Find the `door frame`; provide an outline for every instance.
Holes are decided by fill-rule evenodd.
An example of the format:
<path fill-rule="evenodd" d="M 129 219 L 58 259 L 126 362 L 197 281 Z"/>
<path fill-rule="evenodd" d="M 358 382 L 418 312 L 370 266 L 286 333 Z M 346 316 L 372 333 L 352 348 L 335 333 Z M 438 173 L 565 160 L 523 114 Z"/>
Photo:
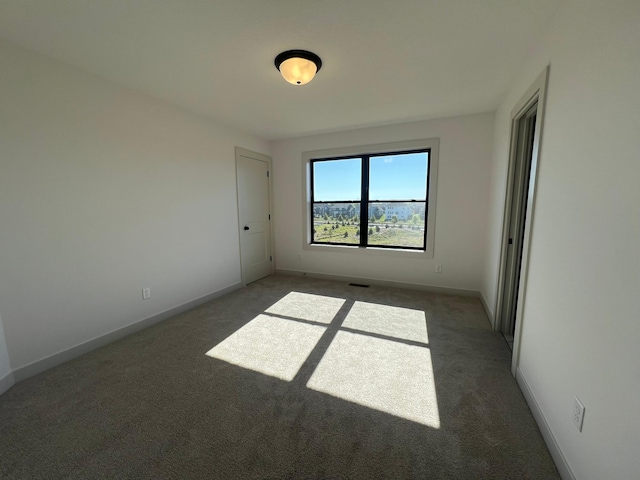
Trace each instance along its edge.
<path fill-rule="evenodd" d="M 272 259 L 270 267 L 270 274 L 273 275 L 275 271 L 275 264 L 276 260 L 275 253 L 275 238 L 273 224 L 274 220 L 273 207 L 273 184 L 272 161 L 271 157 L 236 146 L 235 151 L 236 194 L 237 223 L 238 239 L 238 245 L 241 279 L 242 286 L 247 286 L 246 275 L 243 269 L 242 258 L 242 251 L 241 238 L 243 226 L 240 221 L 240 207 L 237 171 L 239 158 L 244 157 L 254 160 L 266 162 L 268 171 L 268 179 L 269 213 L 270 217 L 269 224 L 269 232 L 270 250 L 269 254 Z"/>
<path fill-rule="evenodd" d="M 548 65 L 541 73 L 512 109 L 510 119 L 510 143 L 503 220 L 501 249 L 498 280 L 495 299 L 496 311 L 493 328 L 497 331 L 501 330 L 505 278 L 506 274 L 511 207 L 514 191 L 514 171 L 517 159 L 518 135 L 518 126 L 520 121 L 537 101 L 537 108 L 528 189 L 526 201 L 526 215 L 524 229 L 520 274 L 517 289 L 515 327 L 511 371 L 515 377 L 519 361 L 521 340 L 528 273 L 530 246 L 534 213 L 538 166 L 543 128 L 547 87 L 550 67 Z"/>
<path fill-rule="evenodd" d="M 524 227 L 527 211 L 527 203 L 528 181 L 530 177 L 533 142 L 532 128 L 535 135 L 535 122 L 537 118 L 538 104 L 536 100 L 522 115 L 517 117 L 517 130 L 514 134 L 516 141 L 516 156 L 510 178 L 512 182 L 512 195 L 507 203 L 510 207 L 508 218 L 505 218 L 508 241 L 504 272 L 504 281 L 501 285 L 502 299 L 500 306 L 501 311 L 498 325 L 504 336 L 508 333 L 513 337 L 515 333 L 515 319 L 512 314 L 517 311 L 515 302 L 518 291 L 518 286 L 515 280 L 520 278 Z"/>

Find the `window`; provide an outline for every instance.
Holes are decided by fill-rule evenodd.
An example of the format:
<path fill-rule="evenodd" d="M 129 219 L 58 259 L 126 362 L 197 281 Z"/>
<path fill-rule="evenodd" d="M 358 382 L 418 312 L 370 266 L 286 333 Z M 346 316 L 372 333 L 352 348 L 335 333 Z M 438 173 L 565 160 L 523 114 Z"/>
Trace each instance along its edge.
<path fill-rule="evenodd" d="M 435 177 L 437 173 L 437 138 L 428 141 L 408 142 L 383 146 L 362 147 L 356 150 L 310 152 L 305 154 L 307 197 L 305 248 L 332 247 L 351 247 L 348 251 L 363 250 L 414 252 L 433 255 L 433 241 L 435 190 Z M 409 146 L 405 149 L 391 149 L 392 146 Z"/>

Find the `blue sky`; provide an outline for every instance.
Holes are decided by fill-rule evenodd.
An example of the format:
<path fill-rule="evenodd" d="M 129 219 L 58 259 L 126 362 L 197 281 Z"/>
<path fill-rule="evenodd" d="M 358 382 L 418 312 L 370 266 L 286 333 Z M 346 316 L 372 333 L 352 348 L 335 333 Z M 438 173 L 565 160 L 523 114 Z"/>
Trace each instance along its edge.
<path fill-rule="evenodd" d="M 424 200 L 426 191 L 426 177 L 428 162 L 428 153 L 423 153 L 411 154 L 375 156 L 370 158 L 370 200 Z M 315 162 L 314 167 L 314 200 L 319 201 L 344 200 L 360 200 L 361 164 L 361 159 L 342 160 Z"/>

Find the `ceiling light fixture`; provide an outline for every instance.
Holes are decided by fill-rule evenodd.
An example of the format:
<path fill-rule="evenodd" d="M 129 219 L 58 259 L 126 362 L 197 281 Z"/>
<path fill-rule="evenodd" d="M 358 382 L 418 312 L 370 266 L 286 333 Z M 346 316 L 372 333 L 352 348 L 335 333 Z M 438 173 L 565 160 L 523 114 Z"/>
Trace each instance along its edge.
<path fill-rule="evenodd" d="M 295 85 L 303 85 L 309 83 L 322 66 L 322 62 L 319 56 L 311 52 L 303 50 L 288 50 L 277 55 L 274 62 L 276 67 L 280 72 L 286 81 Z"/>

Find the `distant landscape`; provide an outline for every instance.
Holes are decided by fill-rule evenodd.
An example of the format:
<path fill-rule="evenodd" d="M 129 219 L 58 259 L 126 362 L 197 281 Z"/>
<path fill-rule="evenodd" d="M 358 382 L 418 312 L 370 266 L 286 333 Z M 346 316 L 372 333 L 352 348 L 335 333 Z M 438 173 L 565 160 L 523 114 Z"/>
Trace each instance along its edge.
<path fill-rule="evenodd" d="M 411 221 L 400 222 L 395 218 L 390 220 L 378 219 L 374 222 L 369 222 L 368 245 L 415 247 L 422 248 L 424 239 L 424 221 L 416 215 Z M 360 226 L 358 221 L 353 219 L 339 221 L 334 218 L 314 218 L 314 241 L 320 243 L 340 243 L 358 245 L 360 241 Z"/>

